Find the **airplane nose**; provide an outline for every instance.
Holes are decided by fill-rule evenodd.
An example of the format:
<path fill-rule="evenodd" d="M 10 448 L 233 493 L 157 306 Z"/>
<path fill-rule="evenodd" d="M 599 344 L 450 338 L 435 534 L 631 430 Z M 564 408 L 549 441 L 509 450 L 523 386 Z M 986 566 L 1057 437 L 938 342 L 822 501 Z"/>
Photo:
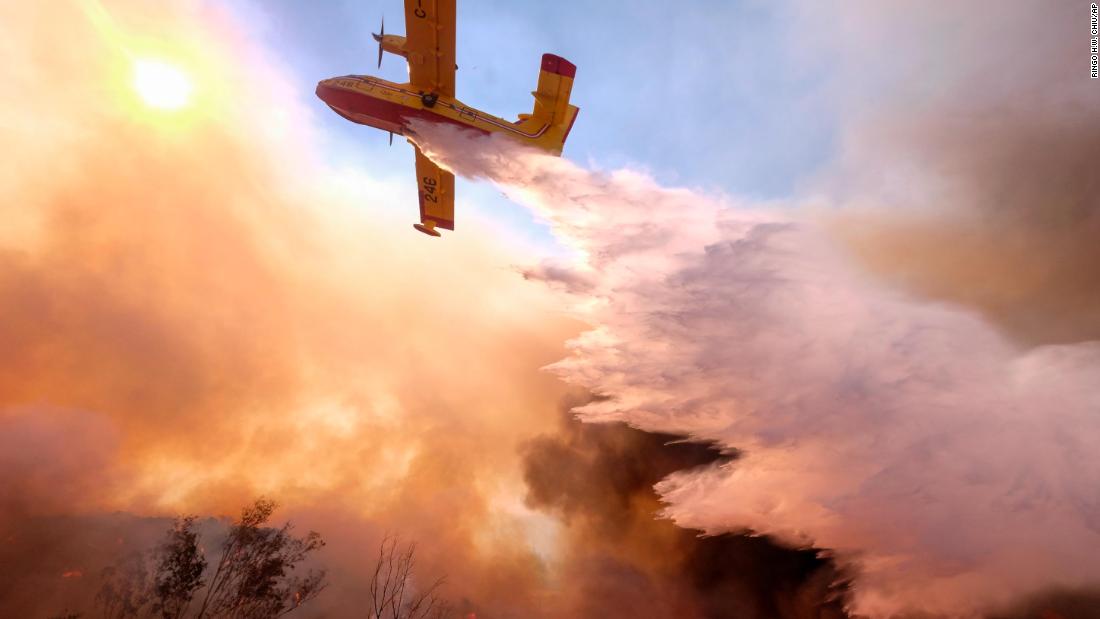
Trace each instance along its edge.
<path fill-rule="evenodd" d="M 315 92 L 318 98 L 328 103 L 328 97 L 331 92 L 331 85 L 334 79 L 331 78 L 325 79 L 318 82 Z"/>

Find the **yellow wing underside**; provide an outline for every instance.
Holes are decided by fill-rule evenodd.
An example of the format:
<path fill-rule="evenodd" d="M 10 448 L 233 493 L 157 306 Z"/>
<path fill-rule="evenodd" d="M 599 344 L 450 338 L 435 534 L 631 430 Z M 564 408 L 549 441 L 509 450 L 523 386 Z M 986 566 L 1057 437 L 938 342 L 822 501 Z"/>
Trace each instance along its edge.
<path fill-rule="evenodd" d="M 455 60 L 456 0 L 405 0 L 406 47 L 411 85 L 422 93 L 453 98 L 455 94 Z M 454 229 L 454 197 L 455 179 L 452 173 L 442 170 L 422 153 L 414 143 L 421 223 L 431 228 Z"/>
<path fill-rule="evenodd" d="M 418 188 L 421 223 L 448 230 L 454 230 L 454 200 L 455 178 L 453 174 L 442 169 L 424 155 L 419 148 L 414 145 L 416 157 L 416 169 L 418 180 Z"/>
<path fill-rule="evenodd" d="M 455 56 L 456 0 L 405 0 L 406 46 L 411 84 L 421 91 L 448 97 L 455 97 L 455 75 L 456 67 Z"/>

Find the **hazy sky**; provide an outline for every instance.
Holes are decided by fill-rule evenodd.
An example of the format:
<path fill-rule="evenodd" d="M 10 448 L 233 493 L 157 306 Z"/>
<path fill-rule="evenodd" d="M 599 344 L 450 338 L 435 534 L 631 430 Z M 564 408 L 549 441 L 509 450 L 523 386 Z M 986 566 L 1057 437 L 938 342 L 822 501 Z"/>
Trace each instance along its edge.
<path fill-rule="evenodd" d="M 579 66 L 572 101 L 583 109 L 564 153 L 570 159 L 604 168 L 642 167 L 663 182 L 768 199 L 786 197 L 829 157 L 834 114 L 823 91 L 821 65 L 799 50 L 784 4 L 754 0 L 722 1 L 600 3 L 575 0 L 556 2 L 487 1 L 461 3 L 458 13 L 458 96 L 465 102 L 505 118 L 530 111 L 539 58 L 543 52 L 559 53 Z M 249 17 L 314 108 L 325 136 L 339 144 L 332 156 L 364 166 L 377 176 L 411 177 L 411 152 L 399 143 L 389 150 L 384 133 L 356 126 L 329 112 L 311 93 L 318 79 L 351 73 L 370 73 L 400 82 L 406 75 L 403 60 L 387 54 L 380 72 L 375 67 L 376 45 L 370 36 L 385 14 L 388 33 L 404 32 L 403 4 L 398 0 L 340 0 L 316 5 L 286 0 L 232 0 L 233 9 Z M 505 219 L 523 231 L 531 228 L 529 213 L 507 202 L 489 187 L 459 179 L 459 226 L 464 203 Z"/>

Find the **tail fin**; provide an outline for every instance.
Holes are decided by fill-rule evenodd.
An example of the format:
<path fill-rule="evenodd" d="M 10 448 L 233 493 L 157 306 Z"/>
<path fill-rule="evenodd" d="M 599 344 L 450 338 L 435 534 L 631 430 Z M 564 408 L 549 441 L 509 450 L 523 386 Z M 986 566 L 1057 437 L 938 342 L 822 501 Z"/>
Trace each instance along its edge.
<path fill-rule="evenodd" d="M 519 116 L 523 125 L 532 128 L 548 127 L 545 133 L 534 141 L 543 147 L 556 153 L 560 153 L 579 111 L 578 107 L 570 104 L 570 97 L 577 66 L 563 58 L 552 54 L 543 54 L 537 89 L 532 93 L 535 98 L 533 113 Z"/>

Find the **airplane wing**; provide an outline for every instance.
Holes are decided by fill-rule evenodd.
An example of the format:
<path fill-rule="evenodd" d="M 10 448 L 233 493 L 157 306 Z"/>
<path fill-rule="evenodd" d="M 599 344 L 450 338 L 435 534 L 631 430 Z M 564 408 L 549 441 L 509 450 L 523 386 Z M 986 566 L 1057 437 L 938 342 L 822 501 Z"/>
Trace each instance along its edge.
<path fill-rule="evenodd" d="M 406 36 L 406 46 L 411 85 L 424 92 L 451 97 L 455 97 L 455 80 L 456 0 L 405 0 Z"/>
<path fill-rule="evenodd" d="M 455 178 L 452 173 L 443 170 L 422 153 L 420 149 L 414 145 L 416 157 L 416 171 L 418 179 L 418 189 L 421 221 L 430 231 L 436 227 L 454 231 L 454 198 Z"/>

